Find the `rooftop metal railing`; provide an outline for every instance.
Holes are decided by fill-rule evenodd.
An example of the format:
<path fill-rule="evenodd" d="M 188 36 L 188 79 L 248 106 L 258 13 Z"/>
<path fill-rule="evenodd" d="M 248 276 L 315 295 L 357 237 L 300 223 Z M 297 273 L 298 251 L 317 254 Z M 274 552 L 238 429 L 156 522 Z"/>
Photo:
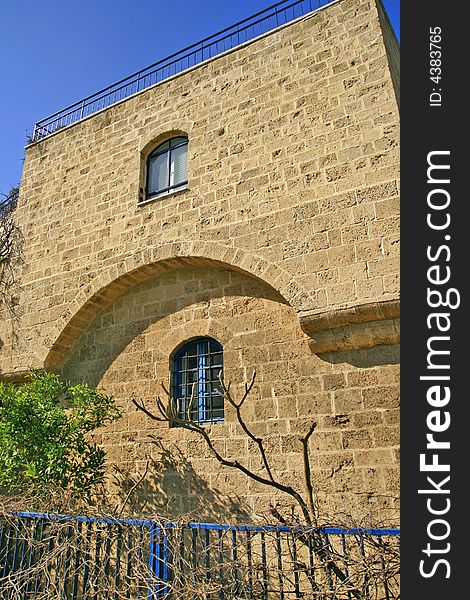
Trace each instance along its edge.
<path fill-rule="evenodd" d="M 37 122 L 30 141 L 35 142 L 65 127 L 72 125 L 93 114 L 109 107 L 137 93 L 249 41 L 331 3 L 335 0 L 283 0 L 214 34 L 186 47 L 119 81 Z"/>

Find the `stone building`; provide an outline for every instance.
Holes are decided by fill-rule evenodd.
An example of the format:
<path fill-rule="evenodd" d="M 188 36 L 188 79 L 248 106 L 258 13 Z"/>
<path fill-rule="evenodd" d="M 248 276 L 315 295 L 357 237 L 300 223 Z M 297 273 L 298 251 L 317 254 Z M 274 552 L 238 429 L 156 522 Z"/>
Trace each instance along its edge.
<path fill-rule="evenodd" d="M 272 491 L 218 464 L 198 437 L 178 427 L 153 422 L 132 406 L 132 395 L 149 403 L 162 392 L 160 382 L 171 388 L 180 412 L 187 401 L 189 382 L 198 381 L 192 416 L 208 427 L 219 451 L 257 470 L 259 458 L 238 425 L 232 408 L 222 402 L 213 382 L 221 368 L 237 396 L 256 369 L 256 382 L 243 414 L 255 434 L 263 436 L 275 473 L 284 483 L 300 484 L 302 471 L 300 435 L 314 418 L 319 426 L 311 439 L 312 462 L 322 513 L 391 515 L 398 498 L 398 275 L 399 203 L 397 43 L 379 0 L 338 0 L 196 65 L 28 145 L 16 218 L 24 236 L 23 261 L 17 273 L 17 305 L 12 314 L 4 309 L 0 330 L 0 370 L 3 378 L 19 380 L 31 367 L 58 372 L 74 381 L 85 380 L 115 396 L 125 411 L 123 418 L 99 434 L 112 472 L 127 487 L 140 476 L 150 458 L 150 473 L 134 496 L 136 511 L 158 507 L 172 514 L 194 514 L 203 519 L 246 519 L 261 515 L 276 498 Z"/>

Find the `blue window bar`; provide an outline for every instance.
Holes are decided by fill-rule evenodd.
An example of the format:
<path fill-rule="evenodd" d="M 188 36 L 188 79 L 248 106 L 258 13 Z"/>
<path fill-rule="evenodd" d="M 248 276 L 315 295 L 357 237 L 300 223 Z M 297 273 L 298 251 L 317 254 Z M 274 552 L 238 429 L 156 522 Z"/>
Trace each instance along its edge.
<path fill-rule="evenodd" d="M 175 354 L 173 362 L 173 399 L 176 405 L 178 418 L 191 420 L 200 423 L 211 423 L 224 421 L 224 399 L 220 387 L 220 378 L 223 372 L 223 348 L 217 341 L 211 338 L 198 338 L 187 343 Z"/>

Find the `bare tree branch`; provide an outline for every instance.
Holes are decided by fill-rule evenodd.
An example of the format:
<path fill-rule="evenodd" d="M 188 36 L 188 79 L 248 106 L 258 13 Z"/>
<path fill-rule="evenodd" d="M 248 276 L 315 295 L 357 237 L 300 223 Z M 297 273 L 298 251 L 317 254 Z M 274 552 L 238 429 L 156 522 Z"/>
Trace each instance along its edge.
<path fill-rule="evenodd" d="M 136 483 L 131 487 L 126 496 L 119 510 L 118 515 L 119 516 L 121 516 L 123 512 L 125 507 L 129 500 L 132 494 L 139 485 L 143 482 L 147 475 L 149 467 L 150 462 L 149 459 L 147 459 L 145 468 L 143 473 Z"/>
<path fill-rule="evenodd" d="M 222 389 L 225 397 L 231 405 L 235 408 L 238 422 L 247 436 L 254 441 L 257 445 L 262 458 L 263 464 L 270 481 L 274 483 L 274 478 L 268 462 L 262 439 L 254 435 L 247 426 L 241 414 L 241 408 L 252 389 L 254 385 L 256 376 L 256 372 L 254 371 L 250 384 L 245 383 L 245 392 L 240 402 L 238 403 L 233 399 L 230 393 L 230 385 L 226 386 L 221 376 L 219 378 Z"/>
<path fill-rule="evenodd" d="M 168 403 L 166 407 L 157 395 L 156 402 L 157 407 L 162 417 L 157 416 L 146 408 L 144 402 L 131 398 L 132 403 L 139 409 L 152 419 L 160 422 L 165 421 L 173 425 L 198 433 L 205 441 L 209 449 L 217 460 L 221 465 L 239 470 L 248 477 L 262 484 L 270 486 L 289 495 L 295 499 L 301 510 L 305 520 L 308 525 L 313 525 L 307 505 L 299 492 L 289 486 L 282 484 L 274 479 L 268 464 L 268 478 L 259 475 L 246 467 L 236 460 L 230 460 L 222 456 L 215 447 L 207 429 L 203 426 L 193 420 L 180 418 L 176 413 L 174 402 L 166 388 L 163 388 L 168 397 Z M 252 380 L 252 384 L 246 386 L 244 395 L 241 401 L 237 403 L 231 398 L 235 406 L 241 406 L 245 400 L 253 386 L 255 374 Z M 267 464 L 264 448 L 261 441 L 261 446 L 260 450 Z M 224 385 L 224 389 L 229 389 L 229 386 Z"/>
<path fill-rule="evenodd" d="M 304 483 L 306 491 L 306 501 L 301 494 L 291 486 L 282 484 L 275 479 L 269 464 L 262 438 L 255 436 L 245 422 L 241 410 L 255 383 L 256 372 L 249 383 L 245 383 L 244 395 L 237 402 L 230 392 L 230 381 L 227 385 L 220 377 L 221 390 L 228 403 L 235 409 L 237 421 L 248 438 L 255 442 L 259 450 L 267 477 L 260 475 L 242 464 L 238 460 L 225 458 L 216 448 L 210 435 L 210 429 L 195 421 L 191 417 L 191 411 L 195 398 L 195 385 L 193 387 L 187 412 L 186 419 L 180 416 L 175 402 L 171 394 L 162 383 L 163 389 L 168 399 L 166 406 L 157 395 L 156 404 L 160 416 L 147 409 L 144 402 L 131 398 L 134 405 L 152 419 L 159 422 L 167 422 L 171 425 L 180 427 L 195 432 L 203 438 L 208 448 L 217 461 L 224 466 L 236 469 L 252 480 L 282 492 L 294 499 L 301 512 L 305 525 L 315 528 L 310 536 L 298 536 L 305 545 L 310 545 L 320 560 L 322 567 L 326 572 L 334 574 L 338 581 L 346 584 L 349 576 L 341 567 L 331 548 L 326 544 L 318 527 L 318 522 L 314 502 L 314 495 L 308 446 L 309 441 L 317 426 L 316 422 L 312 422 L 306 434 L 298 439 L 303 447 Z M 287 524 L 287 520 L 280 514 L 277 508 L 271 507 L 271 514 L 277 518 L 280 523 Z M 323 597 L 316 583 L 312 579 L 313 592 L 319 597 Z M 349 593 L 355 598 L 361 597 L 360 591 L 350 588 Z"/>
<path fill-rule="evenodd" d="M 15 187 L 7 194 L 2 194 L 4 200 L 0 200 L 0 264 L 9 260 L 14 249 L 15 239 L 15 231 L 16 229 L 14 216 L 19 194 L 19 188 Z"/>
<path fill-rule="evenodd" d="M 312 422 L 310 427 L 305 436 L 299 438 L 303 446 L 303 456 L 304 476 L 307 498 L 307 503 L 312 519 L 314 526 L 318 528 L 318 523 L 314 503 L 314 495 L 311 474 L 310 461 L 308 447 L 309 440 L 317 426 L 316 422 Z"/>
<path fill-rule="evenodd" d="M 16 307 L 16 300 L 12 292 L 15 287 L 16 278 L 15 267 L 17 262 L 21 259 L 23 240 L 22 234 L 16 223 L 16 210 L 19 194 L 19 188 L 15 187 L 7 194 L 0 194 L 4 198 L 0 198 L 0 305 L 3 304 L 8 310 L 13 318 L 17 318 Z"/>

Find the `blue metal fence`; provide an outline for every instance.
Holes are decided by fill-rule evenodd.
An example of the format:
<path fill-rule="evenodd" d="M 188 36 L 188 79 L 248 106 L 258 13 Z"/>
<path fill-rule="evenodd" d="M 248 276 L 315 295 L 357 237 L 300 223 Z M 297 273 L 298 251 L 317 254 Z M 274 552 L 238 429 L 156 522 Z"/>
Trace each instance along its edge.
<path fill-rule="evenodd" d="M 398 597 L 398 553 L 399 531 L 395 529 L 347 529 L 241 525 L 224 525 L 197 523 L 161 523 L 150 520 L 95 518 L 19 512 L 0 516 L 0 598 L 4 600 L 49 599 L 83 600 L 120 599 L 231 599 L 309 598 L 389 600 Z"/>
<path fill-rule="evenodd" d="M 290 22 L 330 3 L 335 0 L 283 0 L 276 4 L 179 51 L 57 112 L 35 124 L 31 141 L 37 141 L 65 127 L 73 124 L 128 97 L 222 53 L 232 49 L 280 26 Z"/>

